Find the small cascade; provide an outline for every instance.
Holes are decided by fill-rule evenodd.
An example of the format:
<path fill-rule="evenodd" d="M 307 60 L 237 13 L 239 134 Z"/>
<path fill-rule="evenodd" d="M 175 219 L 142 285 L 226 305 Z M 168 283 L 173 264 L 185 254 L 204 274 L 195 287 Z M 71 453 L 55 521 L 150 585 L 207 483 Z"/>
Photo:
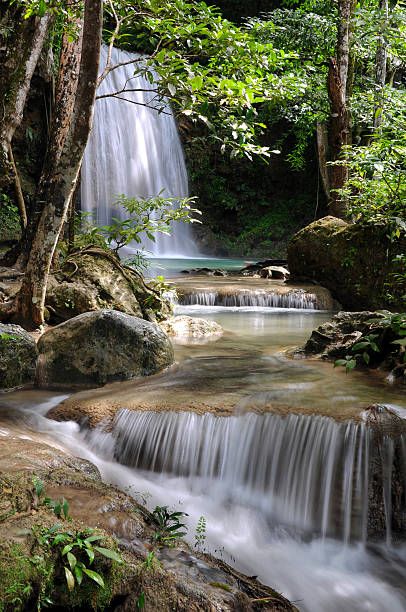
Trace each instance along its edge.
<path fill-rule="evenodd" d="M 241 290 L 234 292 L 201 291 L 183 292 L 179 295 L 179 305 L 219 306 L 228 307 L 257 307 L 286 308 L 320 310 L 322 308 L 316 295 L 302 290 L 289 291 L 284 293 L 256 290 Z"/>
<path fill-rule="evenodd" d="M 112 433 L 115 457 L 119 462 L 139 469 L 190 478 L 194 489 L 226 503 L 230 501 L 260 509 L 272 524 L 282 524 L 311 533 L 337 537 L 347 543 L 351 540 L 366 541 L 368 534 L 376 535 L 376 516 L 370 516 L 381 506 L 380 520 L 384 520 L 383 531 L 389 539 L 394 509 L 391 505 L 391 479 L 396 478 L 396 486 L 405 487 L 406 463 L 406 436 L 402 434 L 396 446 L 396 460 L 392 438 L 384 436 L 379 445 L 380 453 L 373 452 L 374 428 L 363 422 L 339 423 L 330 418 L 318 416 L 262 414 L 248 413 L 239 416 L 219 417 L 209 414 L 162 412 L 137 412 L 122 410 L 116 417 Z M 94 440 L 95 444 L 103 438 L 111 435 L 100 432 Z M 398 472 L 394 475 L 396 461 Z"/>
<path fill-rule="evenodd" d="M 96 101 L 93 127 L 83 160 L 81 175 L 81 205 L 83 211 L 91 213 L 96 223 L 101 226 L 111 223 L 112 217 L 120 217 L 120 210 L 113 206 L 120 193 L 130 197 L 153 197 L 161 193 L 168 197 L 179 198 L 188 197 L 188 179 L 182 148 L 175 121 L 168 104 L 162 113 L 155 109 L 162 107 L 162 99 L 157 101 L 153 83 L 143 76 L 134 77 L 135 64 L 130 60 L 139 61 L 142 56 L 113 48 L 111 65 L 127 63 L 112 71 L 102 82 L 97 91 L 98 96 L 121 92 L 117 98 L 103 98 Z M 197 255 L 198 251 L 193 240 L 190 225 L 178 223 L 173 226 L 171 236 L 157 235 L 155 243 L 146 238 L 143 247 L 156 256 L 164 257 Z M 101 52 L 101 69 L 106 65 L 107 51 L 103 46 Z M 139 89 L 139 91 L 127 91 L 131 89 Z"/>

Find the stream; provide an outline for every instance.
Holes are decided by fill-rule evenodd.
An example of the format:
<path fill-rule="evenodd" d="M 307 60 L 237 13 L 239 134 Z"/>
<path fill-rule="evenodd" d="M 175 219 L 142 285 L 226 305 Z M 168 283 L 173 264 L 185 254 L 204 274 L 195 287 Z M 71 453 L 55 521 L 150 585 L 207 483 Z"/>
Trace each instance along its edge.
<path fill-rule="evenodd" d="M 328 363 L 291 358 L 286 351 L 303 343 L 313 329 L 331 317 L 331 313 L 296 309 L 178 306 L 178 313 L 200 316 L 220 323 L 226 332 L 220 339 L 211 342 L 175 345 L 176 367 L 137 386 L 137 401 L 143 404 L 143 411 L 126 411 L 126 399 L 135 394 L 129 382 L 111 385 L 124 409 L 118 414 L 112 433 L 97 429 L 91 431 L 72 422 L 56 422 L 46 418 L 46 413 L 68 395 L 32 390 L 17 391 L 0 397 L 2 420 L 0 435 L 7 435 L 8 427 L 17 426 L 23 435 L 36 437 L 96 463 L 104 480 L 127 491 L 150 508 L 163 504 L 187 512 L 188 540 L 194 546 L 196 525 L 202 515 L 206 521 L 206 539 L 202 548 L 277 589 L 305 612 L 401 612 L 406 610 L 406 545 L 394 542 L 388 529 L 385 542 L 371 543 L 367 539 L 369 433 L 359 414 L 372 402 L 389 405 L 401 414 L 406 406 L 404 394 L 377 376 L 354 372 L 349 375 Z M 165 404 L 169 410 L 153 411 L 153 403 Z M 232 414 L 226 417 L 221 412 L 225 406 Z"/>

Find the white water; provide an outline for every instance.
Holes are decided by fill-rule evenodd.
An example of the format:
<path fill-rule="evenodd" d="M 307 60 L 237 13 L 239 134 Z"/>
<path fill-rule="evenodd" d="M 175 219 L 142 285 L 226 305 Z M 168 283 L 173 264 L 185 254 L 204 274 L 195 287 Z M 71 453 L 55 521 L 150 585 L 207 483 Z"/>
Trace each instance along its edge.
<path fill-rule="evenodd" d="M 250 290 L 244 291 L 240 290 L 235 292 L 197 291 L 186 292 L 180 295 L 179 300 L 179 305 L 191 306 L 195 305 L 204 306 L 242 307 L 279 308 L 287 308 L 317 310 L 320 306 L 316 295 L 305 292 L 300 290 L 283 293 L 273 293 L 269 291 Z"/>
<path fill-rule="evenodd" d="M 259 415 L 242 412 L 227 420 L 210 416 L 172 414 L 153 416 L 149 413 L 119 416 L 117 428 L 113 434 L 82 429 L 75 423 L 59 423 L 44 418 L 45 413 L 64 398 L 38 392 L 37 406 L 31 392 L 3 395 L 0 400 L 21 428 L 23 420 L 30 429 L 41 432 L 41 439 L 55 444 L 89 460 L 98 466 L 104 480 L 131 492 L 139 501 L 146 495 L 148 506 L 165 505 L 188 512 L 189 541 L 194 544 L 194 530 L 201 514 L 207 521 L 206 549 L 282 592 L 305 612 L 404 612 L 406 608 L 406 546 L 394 546 L 365 544 L 365 490 L 369 435 L 365 424 L 341 424 L 325 417 Z M 298 328 L 311 329 L 320 313 L 283 311 L 285 322 L 271 314 L 243 315 L 239 324 L 235 323 L 236 309 L 217 307 L 220 323 L 230 319 L 229 325 L 236 333 L 235 344 L 242 347 L 253 342 L 254 332 L 272 352 L 277 337 L 277 346 L 298 344 L 306 334 L 298 335 Z M 290 364 L 296 368 L 290 377 L 280 364 L 284 387 L 301 396 L 304 392 L 300 370 L 310 365 L 296 360 Z M 371 402 L 343 372 L 342 394 L 351 395 L 356 405 L 362 396 L 366 405 Z M 211 344 L 206 355 L 217 365 L 219 384 L 227 385 L 220 349 Z M 192 348 L 188 357 L 197 369 L 202 369 L 201 349 Z M 327 377 L 325 384 L 331 396 L 332 411 L 340 410 L 336 387 L 328 387 Z M 238 370 L 238 358 L 230 342 L 223 345 L 224 354 L 234 358 L 234 368 Z M 376 388 L 372 393 L 379 401 L 388 402 L 392 392 Z M 330 401 L 320 388 L 313 385 L 314 402 Z M 390 466 L 390 443 L 382 454 L 384 465 Z M 272 370 L 267 375 L 278 388 L 278 370 Z M 261 364 L 250 355 L 253 378 Z M 402 411 L 403 401 L 394 398 L 397 410 Z M 140 429 L 149 419 L 152 423 L 147 432 Z M 117 463 L 116 456 L 136 466 Z M 264 324 L 265 318 L 271 325 L 273 336 Z M 257 380 L 258 392 L 264 387 Z M 167 380 L 169 395 L 172 388 Z"/>
<path fill-rule="evenodd" d="M 21 426 L 22 417 L 30 427 L 42 433 L 43 441 L 56 439 L 59 447 L 65 448 L 97 465 L 104 480 L 130 492 L 140 501 L 146 497 L 149 507 L 163 504 L 188 512 L 189 539 L 193 545 L 193 534 L 200 516 L 204 516 L 207 522 L 207 535 L 206 548 L 250 575 L 256 574 L 263 582 L 270 584 L 296 603 L 299 609 L 306 612 L 403 612 L 406 608 L 406 594 L 404 588 L 406 577 L 406 546 L 389 549 L 383 546 L 376 546 L 369 550 L 362 544 L 308 534 L 304 537 L 302 530 L 268 520 L 262 508 L 257 506 L 257 493 L 251 500 L 231 499 L 217 477 L 201 479 L 194 477 L 136 469 L 119 464 L 113 459 L 115 440 L 112 434 L 83 430 L 75 423 L 60 423 L 48 420 L 44 416 L 50 407 L 62 400 L 64 396 L 54 397 L 50 395 L 38 405 L 33 407 L 32 397 L 25 405 L 18 397 L 16 419 Z M 328 444 L 335 429 L 338 439 L 348 427 L 336 424 L 327 418 L 318 418 L 314 427 L 308 419 L 310 429 L 326 428 L 328 434 L 325 445 L 321 436 L 317 435 L 316 450 L 312 450 L 314 435 L 309 438 L 308 456 L 322 458 L 321 447 L 329 455 Z M 286 459 L 293 443 L 292 439 L 289 447 L 282 446 Z M 246 453 L 250 442 L 242 444 L 242 454 Z M 237 477 L 238 467 L 232 468 L 230 463 L 229 467 Z M 304 466 L 311 467 L 305 453 Z M 351 443 L 346 456 L 352 456 Z M 301 431 L 300 438 L 304 432 L 301 425 L 296 431 Z M 245 415 L 246 420 L 254 419 L 252 415 Z M 329 469 L 327 463 L 323 468 L 326 474 Z M 1 435 L 8 435 L 3 426 Z M 240 495 L 237 489 L 235 499 Z M 265 454 L 273 449 L 264 450 Z M 243 441 L 242 428 L 240 438 Z"/>
<path fill-rule="evenodd" d="M 188 197 L 188 181 L 182 148 L 175 121 L 169 106 L 164 102 L 155 99 L 154 86 L 143 76 L 134 77 L 134 64 L 129 64 L 112 71 L 101 83 L 96 95 L 103 95 L 118 91 L 139 88 L 139 91 L 121 93 L 119 97 L 126 99 L 107 98 L 96 101 L 93 127 L 83 160 L 81 176 L 81 203 L 83 211 L 90 212 L 98 225 L 105 225 L 111 222 L 112 217 L 120 217 L 120 211 L 113 205 L 119 195 L 148 198 L 162 193 L 168 197 L 179 198 Z M 194 243 L 189 225 L 177 222 L 173 227 L 172 236 L 157 235 L 155 243 L 146 239 L 143 247 L 155 256 L 171 257 L 198 255 L 198 250 Z M 112 65 L 139 59 L 141 56 L 113 48 Z M 101 49 L 101 71 L 106 64 L 106 48 Z M 164 111 L 160 113 L 153 106 L 159 109 L 164 104 Z"/>

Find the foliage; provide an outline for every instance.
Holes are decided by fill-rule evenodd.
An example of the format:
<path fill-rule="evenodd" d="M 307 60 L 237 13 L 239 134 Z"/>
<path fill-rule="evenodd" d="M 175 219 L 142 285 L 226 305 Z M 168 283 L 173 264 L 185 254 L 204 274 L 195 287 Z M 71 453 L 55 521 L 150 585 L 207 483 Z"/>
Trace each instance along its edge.
<path fill-rule="evenodd" d="M 125 218 L 113 217 L 111 225 L 102 226 L 93 225 L 91 214 L 80 214 L 77 218 L 77 229 L 75 237 L 75 248 L 81 248 L 90 244 L 99 246 L 103 248 L 110 249 L 117 253 L 121 248 L 133 242 L 141 244 L 144 236 L 154 242 L 158 233 L 170 235 L 172 223 L 177 222 L 195 223 L 200 221 L 192 215 L 201 214 L 198 209 L 191 207 L 196 198 L 184 198 L 179 200 L 174 198 L 166 198 L 160 195 L 152 198 L 128 198 L 121 194 L 115 203 L 119 215 L 125 215 Z"/>
<path fill-rule="evenodd" d="M 345 160 L 337 162 L 342 165 L 346 165 L 349 171 L 349 177 L 343 189 L 338 192 L 348 203 L 348 214 L 356 221 L 375 224 L 383 224 L 387 226 L 390 237 L 394 239 L 406 234 L 406 210 L 405 206 L 406 198 L 406 129 L 397 139 L 383 136 L 377 137 L 369 146 L 345 147 Z"/>
<path fill-rule="evenodd" d="M 21 231 L 19 212 L 18 209 L 7 194 L 0 192 L 0 242 L 5 241 L 18 239 L 20 235 Z"/>
<path fill-rule="evenodd" d="M 76 530 L 63 530 L 62 525 L 58 523 L 50 527 L 34 527 L 33 532 L 39 544 L 51 548 L 57 549 L 63 569 L 67 585 L 69 591 L 81 586 L 83 579 L 87 577 L 93 581 L 100 587 L 104 588 L 104 581 L 102 575 L 89 567 L 93 564 L 96 554 L 121 564 L 122 562 L 121 556 L 114 550 L 100 546 L 97 543 L 104 539 L 104 536 L 95 533 L 94 529 Z M 53 500 L 46 496 L 44 484 L 41 479 L 34 477 L 33 482 L 35 493 L 39 504 L 49 507 L 58 518 L 69 519 L 69 503 L 64 499 L 57 501 Z"/>
<path fill-rule="evenodd" d="M 204 546 L 204 544 L 206 540 L 206 520 L 204 516 L 200 516 L 197 523 L 196 527 L 195 536 L 195 546 L 198 550 L 202 550 Z"/>
<path fill-rule="evenodd" d="M 180 520 L 188 514 L 180 511 L 170 512 L 167 506 L 156 506 L 152 513 L 152 517 L 157 527 L 153 537 L 156 542 L 165 546 L 170 546 L 175 544 L 177 540 L 186 535 L 186 530 L 185 532 L 186 525 Z"/>
<path fill-rule="evenodd" d="M 346 355 L 345 358 L 336 360 L 333 366 L 344 366 L 347 373 L 352 370 L 358 365 L 362 363 L 369 366 L 375 355 L 375 364 L 385 358 L 387 352 L 391 352 L 395 363 L 406 364 L 406 313 L 391 313 L 387 311 L 378 311 L 377 316 L 366 322 L 370 325 L 370 331 L 376 331 L 376 333 L 364 333 L 358 340 L 354 342 L 350 349 L 352 355 Z"/>
<path fill-rule="evenodd" d="M 289 65 L 291 53 L 280 52 L 269 42 L 261 42 L 246 28 L 237 26 L 222 18 L 218 10 L 201 2 L 178 0 L 169 4 L 161 0 L 146 0 L 135 2 L 131 0 L 116 1 L 111 11 L 112 25 L 105 33 L 107 41 L 113 36 L 118 45 L 152 54 L 144 63 L 137 62 L 136 74 L 143 74 L 156 84 L 156 109 L 162 110 L 165 97 L 169 97 L 176 111 L 189 121 L 203 124 L 207 129 L 206 138 L 214 140 L 223 151 L 229 150 L 232 156 L 244 155 L 251 159 L 253 155 L 269 156 L 272 151 L 259 143 L 258 137 L 266 127 L 258 116 L 258 106 L 264 103 L 271 105 L 294 96 L 301 85 L 296 76 L 283 68 Z M 112 34 L 114 21 L 121 24 L 119 33 Z"/>
<path fill-rule="evenodd" d="M 122 563 L 121 556 L 114 550 L 94 544 L 104 539 L 104 536 L 95 534 L 93 529 L 89 529 L 73 531 L 63 530 L 60 524 L 56 524 L 49 528 L 41 527 L 34 529 L 34 534 L 39 544 L 47 547 L 56 549 L 58 552 L 66 581 L 67 586 L 69 591 L 81 586 L 84 578 L 87 578 L 93 581 L 100 587 L 104 588 L 105 584 L 102 575 L 98 572 L 90 568 L 94 561 L 97 554 L 109 559 L 118 563 Z"/>

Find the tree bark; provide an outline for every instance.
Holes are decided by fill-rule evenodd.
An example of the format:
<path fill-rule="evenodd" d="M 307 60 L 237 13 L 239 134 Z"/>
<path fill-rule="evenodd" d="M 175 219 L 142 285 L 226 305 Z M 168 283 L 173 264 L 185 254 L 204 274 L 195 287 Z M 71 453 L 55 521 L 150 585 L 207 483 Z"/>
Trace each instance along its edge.
<path fill-rule="evenodd" d="M 43 210 L 49 196 L 51 186 L 66 140 L 69 135 L 71 118 L 73 114 L 78 83 L 81 56 L 83 29 L 83 17 L 72 21 L 72 26 L 76 27 L 78 31 L 77 38 L 72 41 L 66 34 L 63 36 L 61 50 L 57 83 L 46 155 L 34 202 L 31 208 L 29 222 L 20 244 L 20 253 L 17 260 L 17 267 L 22 270 L 26 267 L 37 230 Z"/>
<path fill-rule="evenodd" d="M 328 201 L 330 197 L 329 175 L 327 166 L 328 154 L 328 136 L 326 124 L 318 122 L 316 126 L 316 136 L 318 159 L 319 170 L 322 181 L 323 189 L 327 199 Z"/>
<path fill-rule="evenodd" d="M 32 77 L 45 41 L 51 18 L 49 14 L 45 15 L 41 18 L 35 17 L 28 19 L 23 19 L 23 10 L 17 6 L 10 6 L 8 2 L 0 2 L 1 11 L 0 24 L 1 29 L 7 32 L 7 37 L 0 48 L 0 96 L 2 103 L 0 130 L 0 187 L 4 189 L 16 180 L 9 154 L 11 144 L 16 128 L 20 125 Z"/>
<path fill-rule="evenodd" d="M 354 7 L 354 0 L 338 0 L 338 24 L 336 58 L 330 58 L 328 78 L 328 91 L 330 103 L 329 141 L 330 162 L 335 162 L 339 160 L 344 146 L 350 143 L 351 138 L 350 119 L 350 114 L 348 106 L 348 100 L 350 92 L 350 60 L 351 24 Z M 346 212 L 346 203 L 336 191 L 343 187 L 348 176 L 348 169 L 343 165 L 330 165 L 329 170 L 329 184 L 330 190 L 329 209 L 331 214 L 338 217 L 344 217 Z"/>
<path fill-rule="evenodd" d="M 85 147 L 90 133 L 98 72 L 102 25 L 102 0 L 85 0 L 83 22 L 83 36 L 81 47 L 79 72 L 76 76 L 78 40 L 70 50 L 71 55 L 65 58 L 59 83 L 60 108 L 64 107 L 68 114 L 63 118 L 59 115 L 58 129 L 52 133 L 49 151 L 41 180 L 41 195 L 44 204 L 40 215 L 21 288 L 16 299 L 14 319 L 28 328 L 35 328 L 44 323 L 44 309 L 47 280 L 52 260 L 75 187 Z M 70 100 L 64 99 L 64 93 L 68 90 Z M 77 83 L 70 83 L 70 78 Z"/>

